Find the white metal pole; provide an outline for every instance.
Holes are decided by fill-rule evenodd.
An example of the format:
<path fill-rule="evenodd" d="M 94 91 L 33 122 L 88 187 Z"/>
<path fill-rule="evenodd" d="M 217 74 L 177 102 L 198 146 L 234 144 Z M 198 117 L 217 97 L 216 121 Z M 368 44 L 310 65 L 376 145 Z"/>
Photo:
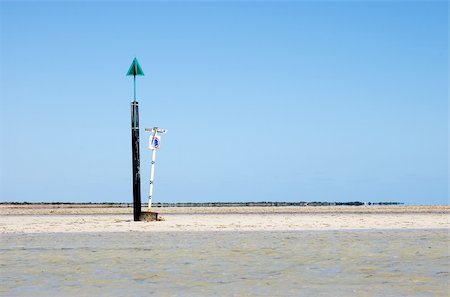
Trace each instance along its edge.
<path fill-rule="evenodd" d="M 151 210 L 152 200 L 153 191 L 154 185 L 154 173 L 156 154 L 156 149 L 153 149 L 152 152 L 152 157 L 150 175 L 150 181 L 149 190 L 148 203 L 148 207 L 149 211 Z"/>

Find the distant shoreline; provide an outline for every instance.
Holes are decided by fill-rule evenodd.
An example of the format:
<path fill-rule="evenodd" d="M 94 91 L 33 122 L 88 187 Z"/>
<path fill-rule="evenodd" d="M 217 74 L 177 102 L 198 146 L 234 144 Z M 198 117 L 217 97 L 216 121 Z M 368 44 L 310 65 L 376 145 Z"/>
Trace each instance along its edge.
<path fill-rule="evenodd" d="M 393 214 L 418 213 L 427 214 L 431 213 L 450 214 L 450 206 L 443 205 L 439 206 L 390 205 L 318 205 L 286 206 L 282 205 L 272 206 L 266 205 L 262 206 L 258 205 L 242 205 L 237 206 L 229 204 L 218 206 L 205 206 L 199 205 L 191 206 L 187 203 L 182 206 L 158 206 L 158 204 L 152 207 L 152 210 L 163 215 L 168 214 L 264 214 L 319 214 L 323 213 L 334 214 L 352 213 L 359 214 Z M 56 203 L 39 203 L 33 204 L 29 203 L 25 204 L 21 203 L 12 204 L 0 203 L 0 215 L 82 215 L 109 214 L 113 215 L 122 214 L 133 214 L 133 205 L 126 203 L 87 203 L 83 204 L 77 203 L 62 204 Z M 141 210 L 148 211 L 147 205 L 143 205 Z"/>
<path fill-rule="evenodd" d="M 404 205 L 404 203 L 398 202 L 362 202 L 358 201 L 342 202 L 303 202 L 305 201 L 297 202 L 270 202 L 263 201 L 259 202 L 188 202 L 162 203 L 158 202 L 153 204 L 153 207 L 160 208 L 171 207 L 278 207 L 297 206 L 301 207 L 312 206 L 366 206 L 377 205 L 381 206 L 398 205 Z M 42 205 L 47 206 L 52 205 L 71 206 L 90 207 L 88 206 L 97 207 L 132 207 L 133 203 L 99 202 L 0 202 L 0 205 L 15 205 L 22 206 L 33 205 L 38 206 Z M 147 207 L 147 203 L 142 203 L 142 207 Z"/>

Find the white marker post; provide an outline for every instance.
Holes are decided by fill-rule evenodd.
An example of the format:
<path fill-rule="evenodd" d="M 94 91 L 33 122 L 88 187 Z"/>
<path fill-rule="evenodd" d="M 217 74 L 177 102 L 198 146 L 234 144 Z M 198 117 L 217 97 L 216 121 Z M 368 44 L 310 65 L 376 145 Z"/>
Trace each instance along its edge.
<path fill-rule="evenodd" d="M 148 209 L 150 212 L 152 203 L 152 198 L 154 186 L 154 172 L 156 156 L 156 150 L 159 149 L 160 145 L 160 137 L 157 133 L 163 134 L 167 133 L 167 130 L 156 127 L 153 128 L 147 128 L 146 127 L 145 132 L 151 132 L 152 134 L 150 135 L 149 144 L 149 149 L 152 150 L 152 158 L 151 162 L 150 179 L 149 189 L 148 202 Z"/>

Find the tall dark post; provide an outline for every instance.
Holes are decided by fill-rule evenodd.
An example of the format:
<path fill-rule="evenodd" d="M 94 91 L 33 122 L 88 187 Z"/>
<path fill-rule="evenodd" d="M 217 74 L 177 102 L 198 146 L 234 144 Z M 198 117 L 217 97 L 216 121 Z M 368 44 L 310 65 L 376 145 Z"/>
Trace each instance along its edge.
<path fill-rule="evenodd" d="M 133 189 L 133 205 L 134 221 L 139 221 L 141 213 L 141 202 L 140 179 L 140 158 L 139 135 L 139 115 L 138 102 L 136 101 L 131 102 L 131 106 L 132 142 L 132 157 Z"/>
<path fill-rule="evenodd" d="M 139 137 L 139 118 L 138 103 L 136 99 L 136 76 L 143 76 L 144 74 L 136 58 L 135 57 L 127 73 L 127 76 L 133 76 L 134 88 L 134 99 L 131 103 L 131 117 L 132 151 L 132 162 L 133 184 L 133 205 L 134 221 L 139 221 L 141 214 L 141 203 L 140 180 L 140 160 Z"/>

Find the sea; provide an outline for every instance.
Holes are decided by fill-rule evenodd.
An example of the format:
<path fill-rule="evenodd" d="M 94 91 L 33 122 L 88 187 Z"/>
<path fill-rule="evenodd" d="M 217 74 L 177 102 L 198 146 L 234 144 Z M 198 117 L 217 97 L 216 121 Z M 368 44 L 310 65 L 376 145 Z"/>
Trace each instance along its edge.
<path fill-rule="evenodd" d="M 1 277 L 0 296 L 183 296 L 378 296 L 383 297 L 396 296 L 449 296 L 449 229 L 414 230 L 361 230 L 268 232 L 264 231 L 237 232 L 231 231 L 197 232 L 166 232 L 78 233 L 6 234 L 0 235 L 0 271 Z"/>

